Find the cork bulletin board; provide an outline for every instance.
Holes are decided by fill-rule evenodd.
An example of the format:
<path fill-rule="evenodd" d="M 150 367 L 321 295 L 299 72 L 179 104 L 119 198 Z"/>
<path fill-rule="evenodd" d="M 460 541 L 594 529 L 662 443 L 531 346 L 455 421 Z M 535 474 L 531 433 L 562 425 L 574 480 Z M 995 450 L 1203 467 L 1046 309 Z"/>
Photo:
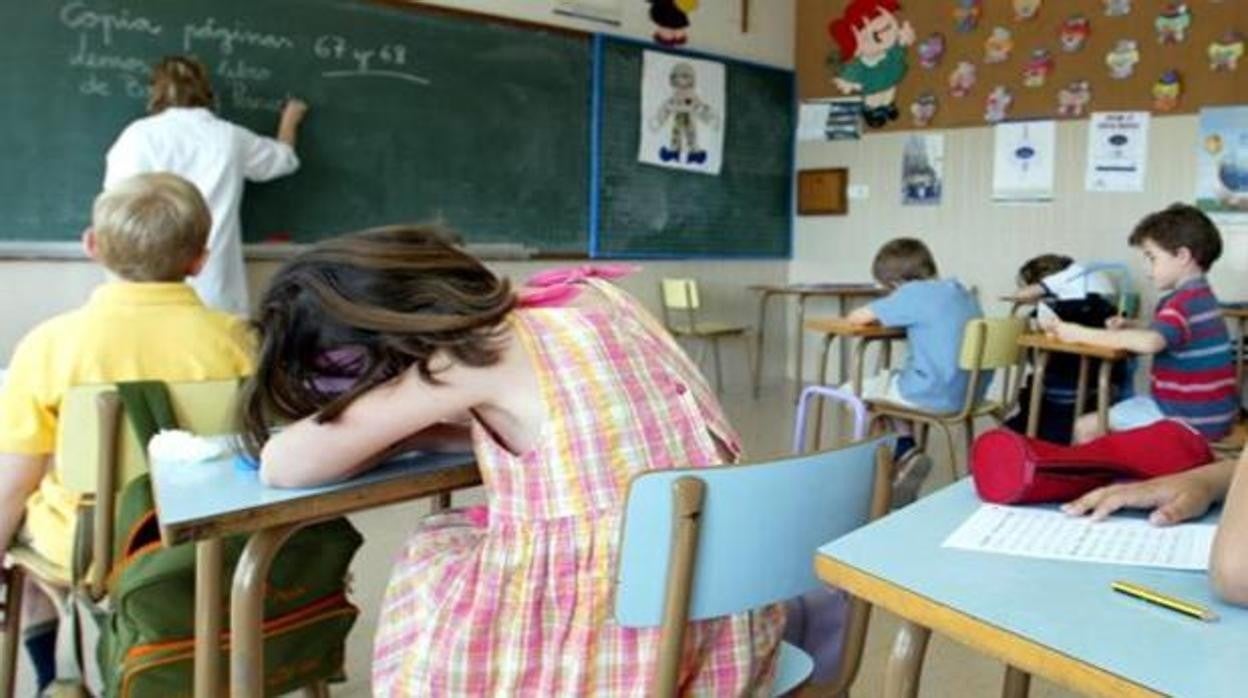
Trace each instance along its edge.
<path fill-rule="evenodd" d="M 1087 117 L 1091 111 L 1142 110 L 1157 114 L 1194 112 L 1205 106 L 1248 104 L 1248 56 L 1241 57 L 1235 70 L 1212 70 L 1209 50 L 1212 43 L 1226 44 L 1231 31 L 1248 38 L 1248 0 L 1131 0 L 1129 13 L 1110 17 L 1106 9 L 1125 0 L 1043 0 L 1032 19 L 1016 19 L 1015 5 L 1037 4 L 1035 0 L 983 0 L 974 30 L 959 32 L 953 12 L 968 0 L 902 0 L 898 17 L 914 26 L 915 42 L 907 51 L 908 72 L 897 88 L 896 104 L 901 116 L 879 130 L 917 129 L 910 107 L 925 92 L 935 96 L 938 106 L 927 128 L 983 126 L 989 93 L 1000 85 L 1012 93 L 1013 101 L 1005 116 L 1009 120 Z M 800 97 L 805 100 L 844 96 L 833 83 L 836 48 L 828 35 L 828 21 L 839 16 L 849 0 L 798 0 L 796 62 Z M 1191 18 L 1182 41 L 1163 43 L 1154 22 L 1173 5 L 1184 5 Z M 1113 78 L 1106 57 L 1123 41 L 1135 41 L 1139 59 L 1128 78 Z M 1167 113 L 1156 108 L 1153 88 L 1166 71 L 1176 71 L 1183 87 L 1176 105 Z M 1074 15 L 1084 15 L 1091 30 L 1079 51 L 1065 52 L 1060 38 L 1063 24 Z M 1059 93 L 1076 81 L 1087 81 L 1091 96 L 1081 113 L 1059 113 Z M 999 63 L 985 63 L 986 43 L 997 26 L 1011 32 L 1012 51 Z M 965 96 L 953 96 L 948 79 L 960 60 L 975 64 L 977 79 Z M 1048 49 L 1052 64 L 1041 85 L 1026 86 L 1024 74 L 1036 49 Z M 933 68 L 921 67 L 917 47 L 936 33 L 943 35 L 945 52 Z"/>

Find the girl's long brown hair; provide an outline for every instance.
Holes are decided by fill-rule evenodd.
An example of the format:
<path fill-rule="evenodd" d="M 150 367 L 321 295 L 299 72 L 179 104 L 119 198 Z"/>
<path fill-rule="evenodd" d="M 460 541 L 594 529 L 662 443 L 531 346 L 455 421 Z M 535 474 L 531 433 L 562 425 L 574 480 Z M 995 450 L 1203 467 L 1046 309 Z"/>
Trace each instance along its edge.
<path fill-rule="evenodd" d="M 508 282 L 492 273 L 478 260 L 448 243 L 447 234 L 436 227 L 410 225 L 367 230 L 326 240 L 297 255 L 277 272 L 264 294 L 254 324 L 261 342 L 255 374 L 245 384 L 240 402 L 240 424 L 246 449 L 257 458 L 274 421 L 293 421 L 315 414 L 320 422 L 334 420 L 356 397 L 414 367 L 426 381 L 438 382 L 429 362 L 437 352 L 446 352 L 454 361 L 471 366 L 490 366 L 499 360 L 502 323 L 516 301 Z"/>
<path fill-rule="evenodd" d="M 215 104 L 215 97 L 207 68 L 197 59 L 187 56 L 165 56 L 153 67 L 149 91 L 148 110 L 150 114 L 157 114 L 170 107 L 200 107 L 213 108 Z"/>

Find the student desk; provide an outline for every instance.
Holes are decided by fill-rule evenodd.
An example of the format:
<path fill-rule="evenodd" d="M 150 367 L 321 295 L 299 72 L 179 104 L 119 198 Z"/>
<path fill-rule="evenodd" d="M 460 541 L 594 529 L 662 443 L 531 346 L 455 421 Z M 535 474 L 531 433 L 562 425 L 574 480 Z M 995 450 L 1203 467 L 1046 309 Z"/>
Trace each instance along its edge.
<path fill-rule="evenodd" d="M 1084 694 L 1103 696 L 1241 696 L 1248 683 L 1248 664 L 1242 656 L 1248 644 L 1248 612 L 1216 601 L 1204 573 L 1036 559 L 941 548 L 944 539 L 981 505 L 970 482 L 965 479 L 820 548 L 815 557 L 816 574 L 824 581 L 900 616 L 902 620 L 886 669 L 884 695 L 890 698 L 916 695 L 929 632 L 936 631 L 1008 664 L 1005 695 L 1025 696 L 1032 673 Z M 1209 607 L 1222 617 L 1218 622 L 1204 623 L 1111 591 L 1110 582 L 1117 579 L 1131 580 Z"/>
<path fill-rule="evenodd" d="M 221 632 L 221 537 L 241 533 L 251 535 L 236 568 L 231 595 L 230 695 L 239 698 L 263 696 L 263 647 L 261 635 L 264 583 L 273 557 L 287 538 L 303 526 L 366 509 L 438 494 L 479 484 L 481 480 L 472 455 L 466 454 L 406 454 L 356 478 L 326 486 L 303 489 L 274 489 L 260 484 L 257 471 L 237 469 L 231 457 L 198 463 L 153 461 L 150 472 L 163 542 L 167 545 L 196 542 L 196 581 L 195 695 L 199 698 L 214 698 L 227 692 L 219 690 L 219 658 L 215 640 Z"/>
<path fill-rule="evenodd" d="M 1042 333 L 1028 333 L 1019 337 L 1018 345 L 1035 350 L 1035 368 L 1033 373 L 1027 429 L 1027 436 L 1036 437 L 1038 430 L 1045 374 L 1050 352 L 1059 352 L 1080 356 L 1080 361 L 1074 414 L 1076 422 L 1082 414 L 1086 396 L 1088 367 L 1091 359 L 1099 359 L 1097 406 L 1098 421 L 1103 431 L 1108 432 L 1108 418 L 1110 391 L 1110 375 L 1113 362 L 1129 358 L 1131 353 L 1122 349 L 1116 349 L 1080 343 L 1066 342 Z"/>
<path fill-rule="evenodd" d="M 823 345 L 821 353 L 818 383 L 822 385 L 827 383 L 827 364 L 832 342 L 839 336 L 847 343 L 854 338 L 858 340 L 854 345 L 852 371 L 852 393 L 861 396 L 862 388 L 865 351 L 868 344 L 873 341 L 883 341 L 883 364 L 887 367 L 891 359 L 891 341 L 905 339 L 906 334 L 904 329 L 877 325 L 857 325 L 842 317 L 813 318 L 805 323 L 804 330 L 823 334 Z M 824 401 L 820 400 L 816 408 L 815 449 L 821 446 L 821 426 L 823 422 L 823 413 Z M 840 380 L 845 381 L 845 367 L 842 363 Z M 846 355 L 842 349 L 842 356 Z"/>
<path fill-rule="evenodd" d="M 876 298 L 886 294 L 886 290 L 878 286 L 864 283 L 804 283 L 800 284 L 771 284 L 751 285 L 748 289 L 760 292 L 759 318 L 754 373 L 754 396 L 758 397 L 764 357 L 764 341 L 768 300 L 773 296 L 797 296 L 797 324 L 799 331 L 796 349 L 796 391 L 799 396 L 803 386 L 802 380 L 804 347 L 800 330 L 805 324 L 805 311 L 807 299 L 811 297 L 837 297 L 839 315 L 847 315 L 849 299 L 858 298 Z M 845 362 L 841 361 L 843 375 L 845 370 Z"/>
<path fill-rule="evenodd" d="M 1222 304 L 1221 309 L 1224 318 L 1236 320 L 1237 331 L 1235 336 L 1236 356 L 1236 381 L 1237 391 L 1242 391 L 1245 354 L 1245 335 L 1248 330 L 1248 303 L 1239 302 L 1237 303 Z"/>

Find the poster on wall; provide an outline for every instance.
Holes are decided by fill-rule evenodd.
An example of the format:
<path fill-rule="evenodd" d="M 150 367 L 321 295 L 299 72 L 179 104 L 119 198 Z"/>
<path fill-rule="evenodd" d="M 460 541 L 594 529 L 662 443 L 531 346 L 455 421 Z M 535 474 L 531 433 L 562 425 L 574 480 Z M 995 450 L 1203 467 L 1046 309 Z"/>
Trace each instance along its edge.
<path fill-rule="evenodd" d="M 1005 122 L 994 127 L 993 201 L 1003 203 L 1047 202 L 1053 200 L 1056 132 L 1055 121 Z"/>
<path fill-rule="evenodd" d="M 553 12 L 557 14 L 598 22 L 613 26 L 619 26 L 621 22 L 621 0 L 553 0 Z"/>
<path fill-rule="evenodd" d="M 1091 116 L 1088 134 L 1087 162 L 1085 176 L 1085 189 L 1090 192 L 1143 192 L 1147 160 L 1150 113 L 1138 112 L 1095 112 Z"/>
<path fill-rule="evenodd" d="M 908 137 L 903 147 L 901 174 L 902 205 L 939 205 L 942 197 L 943 181 L 944 136 L 915 134 Z"/>
<path fill-rule="evenodd" d="M 713 175 L 719 174 L 722 163 L 726 94 L 726 71 L 722 63 L 655 51 L 644 51 L 642 77 L 639 161 L 643 163 Z"/>
<path fill-rule="evenodd" d="M 1200 114 L 1200 132 L 1197 153 L 1197 181 L 1196 204 L 1218 222 L 1225 224 L 1248 225 L 1248 107 L 1220 107 L 1203 109 Z"/>
<path fill-rule="evenodd" d="M 799 108 L 797 141 L 856 140 L 861 137 L 861 99 L 833 99 L 802 103 Z"/>

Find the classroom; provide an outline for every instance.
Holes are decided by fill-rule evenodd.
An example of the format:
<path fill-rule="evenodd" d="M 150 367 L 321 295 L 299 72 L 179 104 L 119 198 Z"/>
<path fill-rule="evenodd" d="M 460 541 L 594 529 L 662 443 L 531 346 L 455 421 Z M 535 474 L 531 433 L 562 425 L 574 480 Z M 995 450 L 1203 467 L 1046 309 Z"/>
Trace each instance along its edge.
<path fill-rule="evenodd" d="M 1239 652 L 1248 634 L 1248 409 L 1244 387 L 1248 278 L 1248 9 L 1238 0 L 767 0 L 61 0 L 0 7 L 0 154 L 0 536 L 7 544 L 0 581 L 0 696 L 555 696 L 1237 696 L 1248 679 Z"/>

